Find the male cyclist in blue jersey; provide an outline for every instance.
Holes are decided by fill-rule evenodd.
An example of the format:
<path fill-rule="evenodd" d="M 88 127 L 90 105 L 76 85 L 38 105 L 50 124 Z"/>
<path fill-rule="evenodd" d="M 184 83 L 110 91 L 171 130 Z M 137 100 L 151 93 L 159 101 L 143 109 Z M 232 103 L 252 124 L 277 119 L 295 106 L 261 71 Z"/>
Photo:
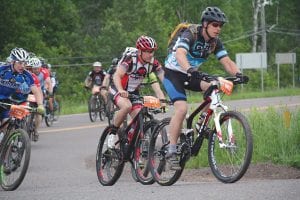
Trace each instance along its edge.
<path fill-rule="evenodd" d="M 188 29 L 185 30 L 177 41 L 172 52 L 170 52 L 165 61 L 165 74 L 163 84 L 171 100 L 174 104 L 175 111 L 170 122 L 170 145 L 166 157 L 170 162 L 172 169 L 180 169 L 179 160 L 177 154 L 176 146 L 183 120 L 184 120 L 188 109 L 185 89 L 196 91 L 206 91 L 210 85 L 209 81 L 205 79 L 207 77 L 205 73 L 198 71 L 199 66 L 208 59 L 209 54 L 214 54 L 219 61 L 224 67 L 224 68 L 230 75 L 239 76 L 245 83 L 249 80 L 247 76 L 242 75 L 236 64 L 230 59 L 226 50 L 218 37 L 222 27 L 227 21 L 225 14 L 218 7 L 207 7 L 202 13 L 201 20 L 201 24 L 197 29 L 196 39 L 193 33 Z"/>
<path fill-rule="evenodd" d="M 21 48 L 14 48 L 11 52 L 10 56 L 11 62 L 9 65 L 0 66 L 0 101 L 6 103 L 10 103 L 10 99 L 12 95 L 16 93 L 27 94 L 31 92 L 36 95 L 36 99 L 38 106 L 37 111 L 42 114 L 44 113 L 43 101 L 42 97 L 38 91 L 37 87 L 34 83 L 34 81 L 30 73 L 25 69 L 25 65 L 28 59 L 28 52 Z M 6 107 L 0 106 L 0 122 L 9 117 L 9 109 Z"/>

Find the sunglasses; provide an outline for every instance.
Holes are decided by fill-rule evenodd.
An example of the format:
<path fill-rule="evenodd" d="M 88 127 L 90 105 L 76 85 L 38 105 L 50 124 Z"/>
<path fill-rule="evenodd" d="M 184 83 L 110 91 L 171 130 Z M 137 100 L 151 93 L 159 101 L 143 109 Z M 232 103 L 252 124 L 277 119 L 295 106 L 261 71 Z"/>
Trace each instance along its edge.
<path fill-rule="evenodd" d="M 222 28 L 223 24 L 222 23 L 212 22 L 211 25 L 216 28 L 218 27 Z"/>

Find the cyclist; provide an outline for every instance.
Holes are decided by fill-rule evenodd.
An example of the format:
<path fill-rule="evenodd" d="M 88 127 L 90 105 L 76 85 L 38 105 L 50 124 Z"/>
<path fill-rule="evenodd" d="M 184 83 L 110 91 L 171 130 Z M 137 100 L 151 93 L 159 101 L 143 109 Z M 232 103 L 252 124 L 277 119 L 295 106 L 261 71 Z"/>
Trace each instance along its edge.
<path fill-rule="evenodd" d="M 136 102 L 132 102 L 128 97 L 129 94 L 139 94 L 139 87 L 143 80 L 149 73 L 154 72 L 158 75 L 159 78 L 162 82 L 163 76 L 163 71 L 162 66 L 157 59 L 154 58 L 154 53 L 158 47 L 154 39 L 150 37 L 146 36 L 140 36 L 136 41 L 137 55 L 137 59 L 132 58 L 136 55 L 128 55 L 121 60 L 118 64 L 116 71 L 113 76 L 113 83 L 109 89 L 114 98 L 114 103 L 118 106 L 120 110 L 116 113 L 112 132 L 115 136 L 120 126 L 123 122 L 128 114 L 130 114 L 131 118 L 134 118 L 141 108 L 139 104 L 136 104 Z"/>
<path fill-rule="evenodd" d="M 28 55 L 27 51 L 22 48 L 15 48 L 11 50 L 10 56 L 11 62 L 9 65 L 0 66 L 0 101 L 6 103 L 11 103 L 10 97 L 16 93 L 27 94 L 31 92 L 36 96 L 36 100 L 38 105 L 37 110 L 38 113 L 43 114 L 45 110 L 43 106 L 42 96 L 39 94 L 37 86 L 34 83 L 34 81 L 31 75 L 25 68 L 25 64 L 28 59 Z M 9 117 L 9 109 L 0 105 L 0 123 L 4 120 Z"/>
<path fill-rule="evenodd" d="M 43 92 L 42 92 L 40 83 L 38 77 L 32 72 L 32 68 L 35 67 L 40 67 L 41 65 L 41 64 L 40 60 L 36 57 L 30 57 L 26 63 L 25 65 L 26 69 L 27 70 L 29 71 L 33 79 L 38 91 L 38 96 L 39 94 L 42 98 L 43 96 Z M 22 94 L 18 93 L 17 95 L 13 96 L 13 98 L 18 100 L 22 102 L 27 102 L 28 98 L 28 94 Z M 35 123 L 36 131 L 39 128 L 42 120 L 42 115 L 38 114 L 36 114 L 35 117 Z M 33 141 L 38 141 L 38 138 L 39 136 L 37 131 L 34 136 Z M 35 98 L 34 101 L 38 98 L 37 95 L 34 95 Z M 37 106 L 36 101 L 34 104 L 36 104 L 35 106 Z"/>
<path fill-rule="evenodd" d="M 187 111 L 187 99 L 185 89 L 196 91 L 206 91 L 210 85 L 209 81 L 204 79 L 207 77 L 205 73 L 198 71 L 199 66 L 204 62 L 205 62 L 210 54 L 215 54 L 216 57 L 228 73 L 240 77 L 245 83 L 248 81 L 248 77 L 242 74 L 235 63 L 230 59 L 226 50 L 218 37 L 222 27 L 227 21 L 225 14 L 217 7 L 208 7 L 202 12 L 201 23 L 197 30 L 197 37 L 195 38 L 191 31 L 187 29 L 183 32 L 179 40 L 177 40 L 172 52 L 170 52 L 165 61 L 165 75 L 163 84 L 171 100 L 174 104 L 174 114 L 171 119 L 170 124 L 170 144 L 166 157 L 170 162 L 172 169 L 180 169 L 178 156 L 176 154 L 176 144 L 179 136 L 182 123 L 185 118 Z"/>
<path fill-rule="evenodd" d="M 101 87 L 103 83 L 106 72 L 102 69 L 102 65 L 101 62 L 97 61 L 93 63 L 93 70 L 89 72 L 85 80 L 85 86 L 86 88 L 90 88 L 92 90 L 92 94 L 94 95 L 100 92 L 101 95 L 105 101 L 106 103 L 107 101 L 107 89 L 103 87 Z"/>

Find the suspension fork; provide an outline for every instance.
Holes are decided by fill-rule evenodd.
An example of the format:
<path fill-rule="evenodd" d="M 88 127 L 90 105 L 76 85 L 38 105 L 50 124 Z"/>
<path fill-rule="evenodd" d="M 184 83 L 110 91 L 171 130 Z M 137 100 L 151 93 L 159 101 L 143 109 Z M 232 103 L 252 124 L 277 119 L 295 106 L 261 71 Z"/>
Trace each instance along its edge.
<path fill-rule="evenodd" d="M 215 114 L 214 121 L 216 129 L 217 136 L 220 148 L 225 148 L 227 145 L 224 143 L 223 138 L 223 134 L 221 128 L 220 121 L 221 115 L 225 113 L 226 112 L 220 112 Z M 227 121 L 227 127 L 228 139 L 231 144 L 233 141 L 233 132 L 232 125 L 230 117 Z"/>

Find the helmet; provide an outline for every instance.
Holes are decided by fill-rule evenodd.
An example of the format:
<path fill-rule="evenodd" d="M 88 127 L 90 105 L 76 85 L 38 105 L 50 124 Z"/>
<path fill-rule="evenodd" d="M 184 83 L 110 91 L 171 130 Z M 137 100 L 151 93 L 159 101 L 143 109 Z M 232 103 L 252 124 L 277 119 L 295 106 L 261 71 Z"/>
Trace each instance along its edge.
<path fill-rule="evenodd" d="M 224 23 L 228 22 L 227 21 L 225 14 L 217 7 L 208 7 L 202 12 L 201 21 L 203 24 L 203 21 L 207 21 L 209 22 L 214 21 Z"/>
<path fill-rule="evenodd" d="M 136 48 L 142 50 L 142 51 L 151 50 L 149 51 L 153 50 L 156 50 L 158 48 L 157 44 L 153 38 L 146 36 L 141 36 L 137 39 L 136 44 Z"/>
<path fill-rule="evenodd" d="M 22 48 L 17 48 L 17 47 L 13 49 L 12 48 L 10 55 L 11 61 L 27 61 L 27 60 L 29 56 L 28 52 Z"/>
<path fill-rule="evenodd" d="M 41 66 L 42 65 L 40 60 L 36 57 L 32 57 L 31 59 L 30 57 L 26 64 L 26 66 L 29 66 L 33 68 L 40 68 Z"/>
<path fill-rule="evenodd" d="M 101 62 L 97 61 L 93 63 L 93 67 L 100 66 L 98 67 L 102 67 L 102 66 Z"/>
<path fill-rule="evenodd" d="M 117 65 L 119 60 L 118 58 L 113 58 L 112 63 L 112 65 Z"/>

